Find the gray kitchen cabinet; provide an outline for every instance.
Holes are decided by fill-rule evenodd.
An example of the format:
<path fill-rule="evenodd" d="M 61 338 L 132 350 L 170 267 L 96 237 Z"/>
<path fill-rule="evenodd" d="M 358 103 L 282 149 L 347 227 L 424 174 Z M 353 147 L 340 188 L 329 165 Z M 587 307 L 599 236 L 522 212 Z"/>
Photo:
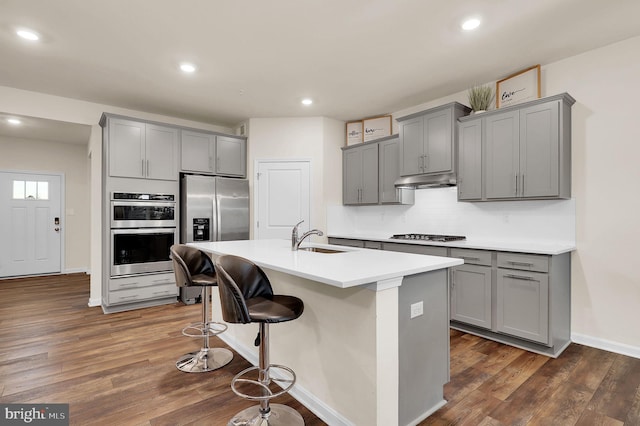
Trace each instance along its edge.
<path fill-rule="evenodd" d="M 549 345 L 549 283 L 548 274 L 498 268 L 497 273 L 496 287 L 497 291 L 496 322 L 496 330 L 499 332 Z"/>
<path fill-rule="evenodd" d="M 135 304 L 139 307 L 153 306 L 164 299 L 174 303 L 178 294 L 178 289 L 175 283 L 175 277 L 173 273 L 161 273 L 157 274 L 140 275 L 118 278 L 109 278 L 107 281 L 107 286 L 103 288 L 103 308 L 106 313 L 117 312 L 130 309 L 128 305 Z"/>
<path fill-rule="evenodd" d="M 196 172 L 226 176 L 246 177 L 246 139 L 212 134 L 212 133 L 183 130 L 181 133 L 181 171 Z"/>
<path fill-rule="evenodd" d="M 487 329 L 491 329 L 492 310 L 492 292 L 491 267 L 467 264 L 458 266 L 452 268 L 451 287 L 451 319 Z"/>
<path fill-rule="evenodd" d="M 178 129 L 152 124 L 117 118 L 108 118 L 108 127 L 109 175 L 115 177 L 124 177 L 169 180 L 178 180 Z"/>
<path fill-rule="evenodd" d="M 395 181 L 400 177 L 399 164 L 400 166 L 399 155 L 399 139 L 397 134 L 389 139 L 379 142 L 379 198 L 380 204 L 414 204 L 414 190 L 395 188 Z"/>
<path fill-rule="evenodd" d="M 216 136 L 210 133 L 181 130 L 181 171 L 208 173 L 213 174 L 215 170 L 216 142 Z"/>
<path fill-rule="evenodd" d="M 449 256 L 463 259 L 465 264 L 451 268 L 451 296 L 450 300 L 451 310 L 451 319 L 486 329 L 492 329 L 492 254 L 488 251 L 451 248 Z"/>
<path fill-rule="evenodd" d="M 400 176 L 407 176 L 421 174 L 451 172 L 455 171 L 455 148 L 456 122 L 458 118 L 463 116 L 469 112 L 469 108 L 456 102 L 406 116 L 398 119 L 400 140 Z"/>
<path fill-rule="evenodd" d="M 378 196 L 379 171 L 378 166 L 378 143 L 372 143 L 354 147 L 350 147 L 343 151 L 343 204 L 348 205 L 371 204 L 377 204 L 379 199 Z"/>
<path fill-rule="evenodd" d="M 458 165 L 460 175 L 458 197 L 459 201 L 474 201 L 571 198 L 571 107 L 575 101 L 569 94 L 563 94 L 541 99 L 502 109 L 460 119 L 458 145 L 459 152 Z M 473 142 L 478 137 L 477 130 L 481 128 L 481 153 L 473 152 Z M 478 179 L 478 165 L 482 172 Z M 475 185 L 480 182 L 480 192 Z"/>
<path fill-rule="evenodd" d="M 482 186 L 482 120 L 464 122 L 459 124 L 458 139 L 458 168 L 457 172 L 458 200 L 480 200 L 482 197 Z"/>
<path fill-rule="evenodd" d="M 519 111 L 510 111 L 501 114 L 497 114 L 486 118 L 484 123 L 486 155 L 486 165 L 485 169 L 486 183 L 486 199 L 514 198 L 518 196 L 518 181 L 520 150 L 519 145 Z"/>
<path fill-rule="evenodd" d="M 216 174 L 226 176 L 231 176 L 246 177 L 246 139 L 219 135 L 216 139 L 216 157 L 215 161 L 216 169 Z"/>

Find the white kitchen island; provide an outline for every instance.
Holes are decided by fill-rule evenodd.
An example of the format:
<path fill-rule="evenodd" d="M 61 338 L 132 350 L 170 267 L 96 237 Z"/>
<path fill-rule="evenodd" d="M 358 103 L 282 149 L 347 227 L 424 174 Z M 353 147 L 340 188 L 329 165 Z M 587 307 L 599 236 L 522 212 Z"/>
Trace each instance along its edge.
<path fill-rule="evenodd" d="M 464 263 L 459 259 L 316 244 L 312 246 L 337 249 L 339 253 L 323 253 L 291 250 L 289 240 L 249 240 L 189 244 L 215 256 L 230 254 L 249 259 L 264 269 L 276 293 L 298 296 L 305 305 L 304 314 L 297 320 L 272 326 L 270 352 L 272 362 L 289 366 L 297 373 L 297 382 L 291 394 L 330 425 L 375 425 L 382 426 L 415 424 L 445 404 L 442 387 L 449 379 L 449 331 L 448 268 Z M 257 349 L 253 344 L 258 328 L 255 324 L 230 324 L 228 330 L 219 337 L 251 362 L 257 365 Z M 213 318 L 221 321 L 218 293 L 214 291 Z"/>

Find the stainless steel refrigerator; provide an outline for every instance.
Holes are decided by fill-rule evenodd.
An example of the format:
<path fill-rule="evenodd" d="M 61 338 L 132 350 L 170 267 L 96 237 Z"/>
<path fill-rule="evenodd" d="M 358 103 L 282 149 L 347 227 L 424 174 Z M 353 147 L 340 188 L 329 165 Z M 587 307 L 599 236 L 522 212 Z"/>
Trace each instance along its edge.
<path fill-rule="evenodd" d="M 181 236 L 181 243 L 195 242 L 216 241 L 245 240 L 249 239 L 249 187 L 248 180 L 198 175 L 183 175 L 181 179 L 181 212 L 180 216 Z M 194 303 L 200 294 L 197 288 L 181 287 L 181 300 L 188 304 Z"/>

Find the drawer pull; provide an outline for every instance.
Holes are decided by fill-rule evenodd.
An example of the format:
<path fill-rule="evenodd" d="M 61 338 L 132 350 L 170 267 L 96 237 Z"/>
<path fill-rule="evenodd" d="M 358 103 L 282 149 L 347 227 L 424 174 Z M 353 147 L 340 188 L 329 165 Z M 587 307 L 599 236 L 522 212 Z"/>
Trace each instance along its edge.
<path fill-rule="evenodd" d="M 137 299 L 139 295 L 132 295 L 130 296 L 122 296 L 118 298 L 121 300 Z"/>
<path fill-rule="evenodd" d="M 169 280 L 165 278 L 163 279 L 159 279 L 151 281 L 154 283 L 169 283 Z"/>
<path fill-rule="evenodd" d="M 477 261 L 481 259 L 477 257 L 460 256 L 460 258 L 461 258 L 465 260 L 477 260 Z"/>
<path fill-rule="evenodd" d="M 120 284 L 120 287 L 133 287 L 138 285 L 138 283 L 136 282 L 132 283 L 128 283 Z"/>
<path fill-rule="evenodd" d="M 153 292 L 154 295 L 171 294 L 171 291 L 162 291 L 158 292 Z"/>
<path fill-rule="evenodd" d="M 525 280 L 531 281 L 535 279 L 534 278 L 529 276 L 525 276 L 510 274 L 506 274 L 503 276 L 510 278 Z"/>
<path fill-rule="evenodd" d="M 529 266 L 533 266 L 534 264 L 530 262 L 511 261 L 506 261 L 509 263 L 515 265 Z"/>

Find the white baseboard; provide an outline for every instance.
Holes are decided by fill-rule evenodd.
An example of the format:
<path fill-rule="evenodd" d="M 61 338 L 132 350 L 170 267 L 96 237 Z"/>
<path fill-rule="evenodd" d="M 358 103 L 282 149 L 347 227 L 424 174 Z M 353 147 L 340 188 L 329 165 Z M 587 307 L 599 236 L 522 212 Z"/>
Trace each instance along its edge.
<path fill-rule="evenodd" d="M 92 307 L 101 306 L 101 298 L 90 298 L 88 304 L 89 307 Z"/>
<path fill-rule="evenodd" d="M 88 275 L 90 275 L 90 274 L 87 268 L 68 268 L 64 270 L 63 274 L 67 274 L 84 273 Z"/>
<path fill-rule="evenodd" d="M 576 343 L 624 355 L 636 358 L 640 358 L 640 347 L 625 344 L 576 333 L 571 333 L 571 340 Z"/>
<path fill-rule="evenodd" d="M 305 388 L 297 384 L 288 393 L 323 421 L 328 424 L 334 426 L 355 426 L 354 424 L 319 399 Z M 258 365 L 258 356 L 245 345 L 223 332 L 217 336 L 253 365 Z"/>

